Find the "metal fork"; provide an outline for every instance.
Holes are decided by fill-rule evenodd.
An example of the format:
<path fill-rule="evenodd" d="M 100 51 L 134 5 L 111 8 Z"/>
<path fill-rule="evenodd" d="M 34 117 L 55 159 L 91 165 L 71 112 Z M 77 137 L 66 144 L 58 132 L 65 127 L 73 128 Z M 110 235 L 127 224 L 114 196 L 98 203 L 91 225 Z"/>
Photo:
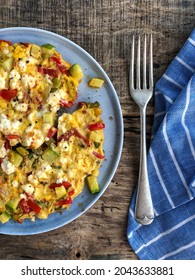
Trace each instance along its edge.
<path fill-rule="evenodd" d="M 145 225 L 152 223 L 154 216 L 153 204 L 152 201 L 149 183 L 147 167 L 147 161 L 146 138 L 146 109 L 147 105 L 153 94 L 153 49 L 152 47 L 153 43 L 153 39 L 151 34 L 149 44 L 149 65 L 147 70 L 147 39 L 146 35 L 144 36 L 143 49 L 143 81 L 141 86 L 140 70 L 141 66 L 140 55 L 140 36 L 139 34 L 137 44 L 137 52 L 136 75 L 136 87 L 134 87 L 134 78 L 135 42 L 134 35 L 132 39 L 131 58 L 130 73 L 129 78 L 130 94 L 132 98 L 138 106 L 140 110 L 140 132 L 141 136 L 140 143 L 140 160 L 139 173 L 137 195 L 136 199 L 135 212 L 135 218 L 138 223 Z"/>

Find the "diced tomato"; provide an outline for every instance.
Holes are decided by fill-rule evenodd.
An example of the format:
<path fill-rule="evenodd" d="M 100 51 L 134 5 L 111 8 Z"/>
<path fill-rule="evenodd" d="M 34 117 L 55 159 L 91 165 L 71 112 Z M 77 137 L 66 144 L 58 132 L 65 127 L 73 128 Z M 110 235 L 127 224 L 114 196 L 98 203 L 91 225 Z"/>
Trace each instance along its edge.
<path fill-rule="evenodd" d="M 27 199 L 27 204 L 29 208 L 37 214 L 39 214 L 41 210 L 41 207 L 32 200 L 30 198 L 28 201 Z"/>
<path fill-rule="evenodd" d="M 56 206 L 69 205 L 73 204 L 72 203 L 72 198 L 71 197 L 67 197 L 67 198 L 60 200 L 55 203 Z"/>
<path fill-rule="evenodd" d="M 23 198 L 22 200 L 21 198 L 19 205 L 20 203 L 20 206 L 25 214 L 27 214 L 31 212 L 31 210 L 27 203 L 27 201 Z"/>
<path fill-rule="evenodd" d="M 105 157 L 105 156 L 101 154 L 94 151 L 93 150 L 93 155 L 98 158 L 100 159 L 104 159 Z"/>
<path fill-rule="evenodd" d="M 17 91 L 16 89 L 12 89 L 6 90 L 8 89 L 2 89 L 4 90 L 0 90 L 0 95 L 4 100 L 9 101 L 17 95 Z"/>
<path fill-rule="evenodd" d="M 12 42 L 11 42 L 7 40 L 0 40 L 0 43 L 3 42 L 7 43 L 8 45 L 12 45 Z"/>
<path fill-rule="evenodd" d="M 45 75 L 48 74 L 49 76 L 56 77 L 58 76 L 58 70 L 56 69 L 46 68 L 39 66 L 38 67 L 38 72 Z"/>
<path fill-rule="evenodd" d="M 53 127 L 51 127 L 48 132 L 47 136 L 48 138 L 52 138 L 57 132 L 57 128 Z"/>
<path fill-rule="evenodd" d="M 93 131 L 94 130 L 100 130 L 104 128 L 105 128 L 105 124 L 103 123 L 96 123 L 88 125 L 89 130 Z"/>
<path fill-rule="evenodd" d="M 7 140 L 11 141 L 9 140 L 11 140 L 20 138 L 21 137 L 15 134 L 10 134 L 5 136 Z"/>
<path fill-rule="evenodd" d="M 53 183 L 48 187 L 51 189 L 55 189 L 57 187 L 63 186 L 67 189 L 73 185 L 69 182 L 67 181 L 65 181 L 61 183 Z"/>
<path fill-rule="evenodd" d="M 62 107 L 69 108 L 73 106 L 74 105 L 73 101 L 67 101 L 63 99 L 61 99 L 60 102 L 60 106 Z"/>

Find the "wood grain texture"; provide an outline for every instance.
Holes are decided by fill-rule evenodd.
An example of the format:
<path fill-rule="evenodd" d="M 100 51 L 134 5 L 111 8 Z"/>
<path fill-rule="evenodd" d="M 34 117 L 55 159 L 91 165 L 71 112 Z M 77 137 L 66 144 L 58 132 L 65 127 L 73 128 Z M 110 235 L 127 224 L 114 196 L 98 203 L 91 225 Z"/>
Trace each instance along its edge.
<path fill-rule="evenodd" d="M 124 138 L 124 147 L 120 163 L 116 173 L 110 185 L 104 194 L 94 206 L 78 219 L 63 227 L 47 233 L 39 234 L 35 236 L 12 236 L 0 235 L 1 244 L 0 259 L 124 259 L 133 260 L 138 258 L 129 246 L 126 235 L 128 208 L 137 181 L 139 161 L 139 110 L 129 96 L 128 89 L 128 74 L 130 51 L 131 35 L 139 33 L 152 33 L 154 37 L 154 80 L 158 80 L 190 34 L 195 22 L 194 17 L 195 4 L 194 0 L 109 0 L 84 0 L 72 0 L 62 1 L 50 0 L 28 1 L 8 0 L 0 2 L 0 28 L 16 26 L 26 26 L 40 28 L 55 32 L 70 39 L 85 49 L 97 60 L 107 73 L 114 85 L 119 97 L 124 118 L 125 133 Z M 150 133 L 154 111 L 154 101 L 151 101 L 147 111 L 147 136 L 149 145 Z"/>

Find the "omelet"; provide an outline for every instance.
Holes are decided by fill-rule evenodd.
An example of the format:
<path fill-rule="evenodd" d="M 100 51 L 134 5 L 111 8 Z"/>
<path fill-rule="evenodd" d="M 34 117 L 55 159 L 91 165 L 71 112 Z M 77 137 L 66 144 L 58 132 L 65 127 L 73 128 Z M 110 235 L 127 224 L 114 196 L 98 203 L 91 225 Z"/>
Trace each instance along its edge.
<path fill-rule="evenodd" d="M 99 191 L 97 179 L 102 161 L 105 157 L 103 149 L 105 125 L 101 118 L 102 111 L 99 102 L 92 103 L 78 102 L 79 108 L 71 114 L 67 112 L 59 116 L 59 109 L 63 107 L 70 108 L 77 102 L 77 88 L 83 76 L 82 68 L 77 64 L 72 65 L 64 60 L 60 53 L 56 51 L 54 46 L 47 44 L 40 46 L 29 43 L 16 43 L 0 40 L 0 222 L 5 223 L 11 218 L 20 223 L 25 219 L 35 220 L 35 218 L 46 219 L 52 213 L 70 207 L 75 197 L 82 192 L 86 180 L 92 194 Z"/>

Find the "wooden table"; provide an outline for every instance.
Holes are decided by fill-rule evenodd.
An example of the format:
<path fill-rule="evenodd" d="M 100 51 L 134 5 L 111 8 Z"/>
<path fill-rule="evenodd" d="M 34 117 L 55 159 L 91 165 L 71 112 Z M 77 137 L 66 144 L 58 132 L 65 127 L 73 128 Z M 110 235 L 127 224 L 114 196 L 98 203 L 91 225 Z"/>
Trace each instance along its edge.
<path fill-rule="evenodd" d="M 118 169 L 110 185 L 104 194 L 94 206 L 78 219 L 59 229 L 46 233 L 30 236 L 12 236 L 0 235 L 1 244 L 0 259 L 123 259 L 134 260 L 138 258 L 129 246 L 126 235 L 128 208 L 138 176 L 139 156 L 139 110 L 129 96 L 128 89 L 128 74 L 131 36 L 135 33 L 154 33 L 154 74 L 155 82 L 160 77 L 187 38 L 194 26 L 194 16 L 195 0 L 189 0 L 127 0 L 106 0 L 102 1 L 90 0 L 69 0 L 51 1 L 47 0 L 31 1 L 25 0 L 21 1 L 9 0 L 0 2 L 0 27 L 25 26 L 41 28 L 55 32 L 68 38 L 78 44 L 87 51 L 97 60 L 107 73 L 116 88 L 123 112 L 125 132 L 123 153 Z M 153 102 L 150 102 L 147 112 L 147 136 L 149 145 L 150 134 L 153 118 Z"/>

